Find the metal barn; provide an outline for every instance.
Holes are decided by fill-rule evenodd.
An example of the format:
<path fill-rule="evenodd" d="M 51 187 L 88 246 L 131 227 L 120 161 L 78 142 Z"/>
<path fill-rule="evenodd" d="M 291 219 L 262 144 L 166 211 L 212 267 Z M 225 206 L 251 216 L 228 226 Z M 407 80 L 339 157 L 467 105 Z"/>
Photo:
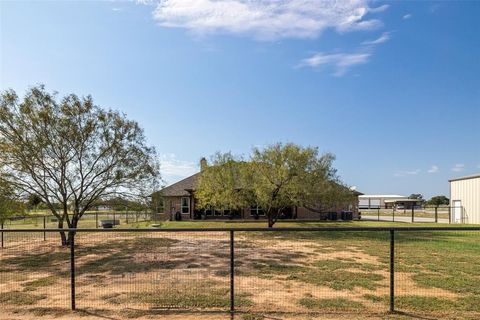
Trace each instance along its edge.
<path fill-rule="evenodd" d="M 480 174 L 467 176 L 449 180 L 450 184 L 451 214 L 450 218 L 452 223 L 457 223 L 480 224 Z"/>

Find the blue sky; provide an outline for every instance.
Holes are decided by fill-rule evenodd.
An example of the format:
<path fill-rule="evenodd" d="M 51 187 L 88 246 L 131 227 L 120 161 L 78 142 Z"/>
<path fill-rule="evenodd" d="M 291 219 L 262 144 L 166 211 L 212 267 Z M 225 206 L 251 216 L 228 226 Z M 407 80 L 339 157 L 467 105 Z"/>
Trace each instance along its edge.
<path fill-rule="evenodd" d="M 141 123 L 151 144 L 156 146 L 161 157 L 164 179 L 170 183 L 196 171 L 198 160 L 217 151 L 231 151 L 237 154 L 248 154 L 253 146 L 262 146 L 279 141 L 315 146 L 337 155 L 336 167 L 344 181 L 366 193 L 424 194 L 428 196 L 448 193 L 448 178 L 480 172 L 480 35 L 480 1 L 432 2 L 388 2 L 380 1 L 324 2 L 308 0 L 246 2 L 242 0 L 219 1 L 207 0 L 172 0 L 168 1 L 4 1 L 0 2 L 0 90 L 12 88 L 22 95 L 30 85 L 44 83 L 48 89 L 64 94 L 73 92 L 82 95 L 91 94 L 99 105 L 120 110 Z"/>

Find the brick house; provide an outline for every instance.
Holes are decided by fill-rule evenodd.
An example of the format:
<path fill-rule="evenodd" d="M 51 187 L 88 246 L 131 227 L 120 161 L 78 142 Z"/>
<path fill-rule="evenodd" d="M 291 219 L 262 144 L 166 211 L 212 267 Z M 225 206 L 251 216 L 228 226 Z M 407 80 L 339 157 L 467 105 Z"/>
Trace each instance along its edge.
<path fill-rule="evenodd" d="M 239 219 L 252 220 L 265 218 L 265 214 L 261 208 L 253 205 L 250 207 L 237 210 L 216 210 L 213 208 L 208 210 L 197 208 L 195 201 L 195 184 L 200 174 L 200 172 L 164 188 L 160 191 L 163 199 L 163 203 L 164 213 L 167 219 L 183 220 L 206 219 Z M 319 220 L 326 215 L 322 214 L 310 210 L 306 208 L 294 206 L 294 207 L 285 208 L 281 215 L 281 219 Z M 335 210 L 338 214 L 339 219 L 342 211 L 351 211 L 354 219 L 358 219 L 358 196 L 362 194 L 355 191 L 356 199 L 346 207 L 338 208 Z"/>

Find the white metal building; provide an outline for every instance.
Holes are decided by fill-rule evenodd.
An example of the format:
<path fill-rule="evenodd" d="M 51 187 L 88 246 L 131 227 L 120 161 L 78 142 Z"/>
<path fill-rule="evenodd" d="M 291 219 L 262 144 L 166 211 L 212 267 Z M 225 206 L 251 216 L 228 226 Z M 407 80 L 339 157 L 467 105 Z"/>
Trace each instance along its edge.
<path fill-rule="evenodd" d="M 408 196 L 396 195 L 361 195 L 358 197 L 359 201 L 359 208 L 362 209 L 376 209 L 385 208 L 387 203 L 389 203 L 389 201 L 404 200 L 408 200 Z"/>
<path fill-rule="evenodd" d="M 480 174 L 467 176 L 449 180 L 450 184 L 451 214 L 451 223 L 461 223 L 480 224 Z"/>

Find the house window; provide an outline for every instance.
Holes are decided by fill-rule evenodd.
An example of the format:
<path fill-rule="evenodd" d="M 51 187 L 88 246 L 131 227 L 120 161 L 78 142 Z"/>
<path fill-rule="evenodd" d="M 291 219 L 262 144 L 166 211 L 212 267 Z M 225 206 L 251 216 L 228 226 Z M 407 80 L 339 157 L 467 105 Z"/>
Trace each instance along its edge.
<path fill-rule="evenodd" d="M 188 197 L 182 197 L 181 200 L 181 212 L 185 214 L 186 212 L 186 214 L 190 213 L 190 202 Z"/>
<path fill-rule="evenodd" d="M 212 214 L 212 209 L 210 206 L 204 209 L 204 211 L 206 216 L 211 216 Z"/>
<path fill-rule="evenodd" d="M 222 210 L 214 209 L 213 209 L 215 217 L 216 216 L 221 216 L 222 214 Z"/>
<path fill-rule="evenodd" d="M 264 216 L 265 214 L 262 208 L 258 206 L 251 206 L 250 211 L 250 215 L 253 216 Z"/>

